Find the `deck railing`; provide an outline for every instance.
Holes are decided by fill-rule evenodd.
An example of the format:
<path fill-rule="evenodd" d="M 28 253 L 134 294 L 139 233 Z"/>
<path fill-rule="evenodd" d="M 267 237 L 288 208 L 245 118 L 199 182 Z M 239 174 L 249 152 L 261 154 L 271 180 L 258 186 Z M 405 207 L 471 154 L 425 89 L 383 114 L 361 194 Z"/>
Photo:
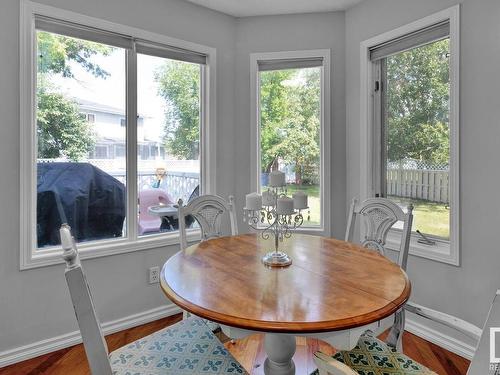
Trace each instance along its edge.
<path fill-rule="evenodd" d="M 160 183 L 159 188 L 164 190 L 176 201 L 181 197 L 186 203 L 194 190 L 199 184 L 199 173 L 175 171 L 169 171 L 163 178 Z M 142 172 L 138 171 L 138 191 L 156 186 L 157 181 L 155 173 L 147 172 Z M 125 184 L 126 177 L 125 172 L 121 171 L 115 172 L 107 172 L 120 181 Z"/>

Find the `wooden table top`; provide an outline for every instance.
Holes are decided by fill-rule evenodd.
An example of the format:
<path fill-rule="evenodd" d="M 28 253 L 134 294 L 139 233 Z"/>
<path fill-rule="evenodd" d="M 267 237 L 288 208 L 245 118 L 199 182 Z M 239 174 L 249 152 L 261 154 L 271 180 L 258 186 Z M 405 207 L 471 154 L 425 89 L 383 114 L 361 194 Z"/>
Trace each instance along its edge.
<path fill-rule="evenodd" d="M 166 262 L 161 272 L 161 287 L 169 299 L 182 308 L 196 315 L 230 326 L 266 332 L 308 333 L 341 330 L 368 324 L 393 314 L 409 299 L 411 286 L 406 274 L 399 266 L 379 254 L 354 244 L 330 238 L 297 234 L 280 244 L 280 250 L 286 251 L 293 258 L 293 264 L 286 268 L 268 268 L 261 263 L 261 257 L 273 247 L 273 240 L 263 240 L 257 233 L 208 240 L 192 246 L 176 254 Z"/>

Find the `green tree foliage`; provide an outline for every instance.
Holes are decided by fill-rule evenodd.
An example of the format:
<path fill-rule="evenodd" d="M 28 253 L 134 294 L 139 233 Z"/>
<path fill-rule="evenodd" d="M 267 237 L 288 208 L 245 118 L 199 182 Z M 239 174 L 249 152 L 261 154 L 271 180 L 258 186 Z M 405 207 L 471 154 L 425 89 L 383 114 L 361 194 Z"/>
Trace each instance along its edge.
<path fill-rule="evenodd" d="M 95 136 L 92 132 L 91 125 L 80 116 L 77 103 L 61 94 L 57 93 L 57 89 L 50 82 L 51 75 L 58 74 L 68 78 L 74 78 L 70 62 L 75 62 L 96 77 L 105 79 L 110 74 L 92 61 L 92 57 L 96 55 L 108 55 L 113 51 L 111 47 L 96 43 L 44 32 L 37 32 L 38 51 L 37 116 L 38 158 L 56 158 L 64 156 L 76 161 L 82 158 L 91 150 L 95 143 Z"/>
<path fill-rule="evenodd" d="M 176 61 L 168 60 L 155 73 L 155 79 L 159 84 L 159 94 L 165 99 L 167 106 L 164 126 L 166 135 L 164 139 L 166 147 L 169 153 L 181 159 L 194 160 L 199 159 L 200 119 L 200 75 L 201 73 L 199 65 Z"/>
<path fill-rule="evenodd" d="M 414 49 L 387 58 L 387 111 L 388 123 L 387 132 L 388 160 L 397 161 L 407 158 L 415 159 L 435 163 L 449 163 L 449 63 L 448 59 L 449 47 L 449 40 L 444 40 Z"/>
<path fill-rule="evenodd" d="M 318 173 L 320 150 L 320 99 L 321 95 L 320 70 L 316 68 L 312 69 L 299 69 L 262 72 L 260 76 L 261 80 L 261 161 L 263 172 L 269 172 L 271 168 L 275 168 L 277 159 L 294 166 L 296 183 L 317 183 L 319 178 Z"/>
<path fill-rule="evenodd" d="M 75 61 L 87 71 L 96 77 L 106 78 L 109 74 L 98 65 L 92 61 L 92 57 L 99 54 L 105 56 L 109 55 L 112 51 L 112 47 L 97 43 L 46 32 L 38 31 L 37 35 L 38 69 L 39 73 L 58 73 L 67 78 L 75 78 L 70 63 Z"/>
<path fill-rule="evenodd" d="M 283 134 L 280 134 L 279 130 L 282 123 L 288 116 L 288 107 L 287 102 L 288 98 L 286 86 L 283 84 L 293 77 L 293 70 L 279 70 L 277 71 L 267 72 L 261 73 L 260 82 L 260 100 L 261 126 L 260 130 L 261 146 L 261 166 L 264 172 L 269 172 L 273 169 L 277 168 L 278 157 L 281 150 L 276 149 L 275 146 L 279 144 L 283 138 Z"/>
<path fill-rule="evenodd" d="M 60 94 L 56 93 L 52 93 L 41 90 L 38 93 L 37 127 L 38 145 L 38 155 L 42 158 L 57 158 L 63 155 L 72 160 L 78 160 L 84 157 L 90 151 L 94 144 L 94 136 L 88 123 L 79 113 L 77 105 Z"/>

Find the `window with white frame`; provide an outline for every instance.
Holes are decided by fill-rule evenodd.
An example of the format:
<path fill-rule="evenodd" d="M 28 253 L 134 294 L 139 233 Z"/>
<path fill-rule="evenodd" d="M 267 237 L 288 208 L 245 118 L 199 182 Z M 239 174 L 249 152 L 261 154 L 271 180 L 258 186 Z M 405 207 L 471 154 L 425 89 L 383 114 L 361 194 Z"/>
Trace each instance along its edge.
<path fill-rule="evenodd" d="M 285 172 L 288 192 L 303 191 L 308 194 L 309 209 L 305 217 L 303 228 L 322 230 L 328 226 L 326 213 L 325 194 L 329 180 L 325 176 L 325 166 L 326 154 L 325 143 L 327 128 L 325 114 L 330 111 L 324 107 L 329 105 L 327 100 L 329 89 L 329 51 L 320 51 L 307 51 L 252 54 L 252 80 L 255 86 L 252 90 L 255 96 L 252 100 L 257 118 L 252 119 L 255 135 L 252 140 L 255 157 L 253 161 L 255 170 L 255 184 L 258 191 L 267 190 L 269 173 L 276 169 Z"/>
<path fill-rule="evenodd" d="M 211 49 L 196 51 L 158 42 L 159 36 L 151 33 L 155 41 L 125 33 L 105 30 L 82 22 L 85 18 L 62 12 L 63 20 L 48 15 L 30 8 L 25 21 L 25 44 L 35 46 L 22 56 L 27 69 L 35 72 L 33 82 L 25 82 L 22 99 L 29 114 L 23 123 L 23 133 L 36 142 L 22 143 L 22 165 L 27 169 L 23 175 L 24 196 L 30 204 L 22 203 L 22 214 L 24 252 L 21 256 L 21 267 L 50 262 L 59 252 L 58 227 L 67 222 L 82 250 L 94 251 L 93 256 L 106 253 L 145 248 L 150 244 L 176 241 L 178 224 L 173 205 L 181 198 L 185 201 L 210 188 L 203 178 L 211 162 L 203 159 L 208 149 L 207 139 L 209 76 L 208 56 L 214 53 Z M 171 207 L 172 212 L 160 215 L 151 210 L 153 206 Z M 100 115 L 81 116 L 88 107 Z M 95 24 L 97 20 L 88 18 Z"/>
<path fill-rule="evenodd" d="M 457 248 L 458 244 L 458 84 L 457 28 L 455 12 L 447 11 L 409 26 L 415 30 L 397 31 L 389 38 L 367 46 L 368 66 L 371 78 L 367 87 L 371 92 L 371 125 L 366 129 L 371 136 L 371 168 L 365 168 L 370 185 L 370 195 L 385 197 L 392 200 L 405 210 L 411 203 L 414 213 L 412 243 L 412 253 L 456 264 L 458 260 Z M 389 242 L 398 240 L 400 227 L 389 234 Z"/>

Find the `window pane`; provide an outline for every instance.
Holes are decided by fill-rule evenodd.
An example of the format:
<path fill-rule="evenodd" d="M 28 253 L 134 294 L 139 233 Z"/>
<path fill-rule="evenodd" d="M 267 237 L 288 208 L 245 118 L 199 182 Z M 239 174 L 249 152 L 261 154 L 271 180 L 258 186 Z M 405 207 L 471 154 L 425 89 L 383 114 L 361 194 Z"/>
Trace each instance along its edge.
<path fill-rule="evenodd" d="M 37 86 L 36 90 L 37 106 L 36 117 L 37 133 L 37 239 L 39 248 L 59 244 L 59 226 L 66 221 L 72 228 L 72 232 L 78 242 L 112 238 L 124 236 L 124 227 L 126 211 L 126 200 L 125 181 L 126 161 L 124 155 L 117 156 L 114 151 L 116 146 L 125 147 L 125 129 L 120 126 L 120 119 L 125 116 L 125 50 L 101 44 L 41 31 L 37 31 Z"/>
<path fill-rule="evenodd" d="M 200 98 L 201 65 L 183 62 L 138 53 L 137 61 L 138 73 L 138 175 L 139 209 L 138 231 L 140 236 L 178 229 L 177 211 L 173 206 L 181 198 L 186 202 L 199 194 L 200 176 Z"/>
<path fill-rule="evenodd" d="M 278 169 L 285 172 L 288 193 L 292 194 L 298 190 L 306 192 L 309 196 L 309 212 L 305 216 L 304 225 L 317 226 L 321 224 L 321 204 L 320 200 L 321 182 L 320 170 L 321 98 L 321 67 L 289 69 L 260 72 L 260 153 L 261 191 L 267 190 L 268 176 L 271 171 Z"/>
<path fill-rule="evenodd" d="M 418 230 L 423 233 L 449 239 L 449 215 L 450 211 L 449 182 L 449 97 L 450 93 L 449 72 L 449 38 L 391 56 L 385 60 L 387 76 L 385 133 L 386 145 L 386 195 L 405 208 L 411 202 L 414 206 L 414 218 L 413 231 Z"/>

